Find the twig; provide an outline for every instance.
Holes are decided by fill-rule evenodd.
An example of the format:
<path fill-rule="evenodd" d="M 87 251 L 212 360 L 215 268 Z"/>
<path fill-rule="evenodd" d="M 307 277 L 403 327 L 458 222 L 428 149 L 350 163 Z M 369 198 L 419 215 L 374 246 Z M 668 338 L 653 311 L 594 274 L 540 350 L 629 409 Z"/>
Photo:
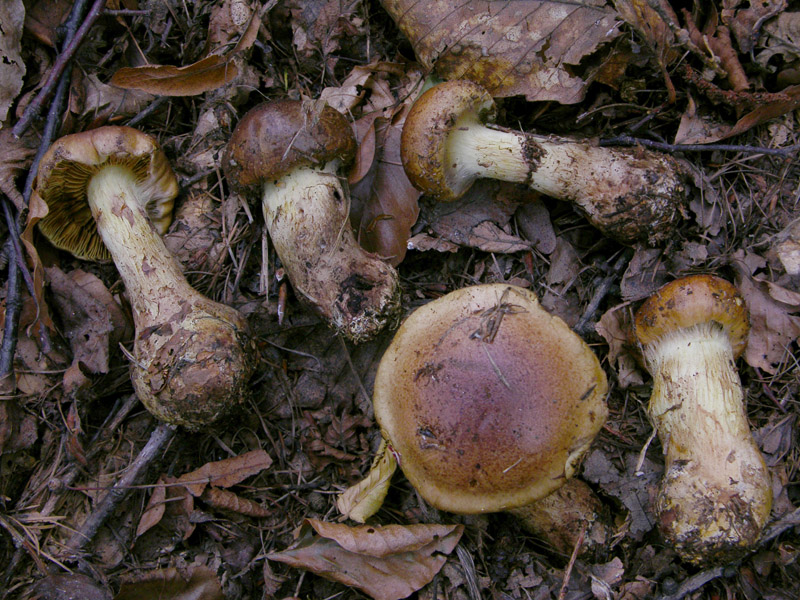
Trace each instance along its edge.
<path fill-rule="evenodd" d="M 176 427 L 161 422 L 153 431 L 147 443 L 123 475 L 111 488 L 90 514 L 79 529 L 71 536 L 66 545 L 68 552 L 78 553 L 86 544 L 92 540 L 100 528 L 111 514 L 128 494 L 131 488 L 170 441 L 176 433 Z"/>
<path fill-rule="evenodd" d="M 723 575 L 725 571 L 725 567 L 719 566 L 701 572 L 688 578 L 682 582 L 675 594 L 661 596 L 656 600 L 681 600 L 689 594 L 699 589 L 707 583 Z"/>
<path fill-rule="evenodd" d="M 54 91 L 63 73 L 91 28 L 103 12 L 105 5 L 105 0 L 94 0 L 81 26 L 76 30 L 74 35 L 65 45 L 63 51 L 59 54 L 38 94 L 26 108 L 22 116 L 12 129 L 14 137 L 20 137 L 39 114 L 47 101 Z"/>
<path fill-rule="evenodd" d="M 575 332 L 582 336 L 586 335 L 590 330 L 589 325 L 603 300 L 608 294 L 614 282 L 618 279 L 632 257 L 632 250 L 625 250 L 617 259 L 612 266 L 610 271 L 600 282 L 587 306 L 578 322 L 574 328 Z"/>
<path fill-rule="evenodd" d="M 7 285 L 5 307 L 5 316 L 2 345 L 0 345 L 0 387 L 4 378 L 12 373 L 13 363 L 17 339 L 17 330 L 22 302 L 19 297 L 20 288 L 19 281 L 19 269 L 15 260 L 9 260 L 8 267 Z"/>
<path fill-rule="evenodd" d="M 784 148 L 769 148 L 744 145 L 718 144 L 671 144 L 623 135 L 610 138 L 604 138 L 598 141 L 600 146 L 628 145 L 637 145 L 672 152 L 730 151 L 774 155 L 784 157 L 790 157 L 800 149 L 800 145 L 795 145 Z"/>
<path fill-rule="evenodd" d="M 588 527 L 588 523 L 584 522 L 574 547 L 569 561 L 564 573 L 562 585 L 558 596 L 558 600 L 564 600 L 568 590 L 568 585 L 574 565 L 581 548 L 583 545 L 584 538 Z"/>

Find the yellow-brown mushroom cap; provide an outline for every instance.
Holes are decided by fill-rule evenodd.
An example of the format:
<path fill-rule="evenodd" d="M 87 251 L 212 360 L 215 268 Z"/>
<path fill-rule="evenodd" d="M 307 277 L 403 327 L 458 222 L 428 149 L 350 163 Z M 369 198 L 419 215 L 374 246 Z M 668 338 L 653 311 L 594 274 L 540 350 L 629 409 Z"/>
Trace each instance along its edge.
<path fill-rule="evenodd" d="M 422 94 L 413 105 L 405 121 L 401 137 L 401 159 L 408 178 L 417 189 L 441 201 L 450 201 L 459 198 L 472 185 L 473 180 L 456 180 L 448 160 L 448 136 L 462 118 L 466 116 L 480 123 L 493 120 L 496 112 L 496 106 L 491 96 L 482 86 L 468 80 L 454 80 L 434 86 Z"/>
<path fill-rule="evenodd" d="M 41 160 L 34 188 L 36 193 L 47 203 L 49 212 L 38 224 L 40 231 L 57 247 L 85 260 L 110 261 L 111 257 L 99 234 L 86 197 L 89 181 L 103 166 L 114 165 L 127 167 L 135 174 L 137 185 L 143 192 L 138 196 L 145 204 L 145 209 L 156 231 L 162 236 L 171 223 L 174 203 L 178 190 L 177 180 L 166 157 L 154 138 L 136 129 L 122 126 L 106 126 L 62 137 L 52 144 Z"/>
<path fill-rule="evenodd" d="M 380 362 L 374 388 L 374 414 L 406 477 L 429 503 L 443 510 L 460 513 L 492 512 L 525 505 L 551 493 L 573 474 L 577 462 L 605 421 L 607 410 L 604 400 L 607 390 L 606 377 L 591 349 L 561 320 L 542 309 L 534 293 L 502 283 L 463 288 L 420 307 L 405 320 Z"/>
<path fill-rule="evenodd" d="M 728 334 L 735 358 L 740 356 L 746 347 L 749 330 L 749 314 L 745 301 L 733 284 L 714 275 L 703 274 L 684 277 L 668 283 L 649 297 L 636 313 L 634 319 L 634 331 L 635 341 L 645 347 L 666 335 L 704 323 L 715 322 Z"/>
<path fill-rule="evenodd" d="M 352 128 L 344 115 L 327 105 L 316 115 L 310 106 L 300 101 L 288 100 L 277 100 L 260 105 L 247 112 L 236 126 L 223 154 L 222 166 L 229 184 L 237 192 L 245 194 L 258 192 L 264 182 L 274 181 L 297 167 L 322 165 L 338 158 L 344 166 L 349 164 L 355 156 L 357 146 Z"/>

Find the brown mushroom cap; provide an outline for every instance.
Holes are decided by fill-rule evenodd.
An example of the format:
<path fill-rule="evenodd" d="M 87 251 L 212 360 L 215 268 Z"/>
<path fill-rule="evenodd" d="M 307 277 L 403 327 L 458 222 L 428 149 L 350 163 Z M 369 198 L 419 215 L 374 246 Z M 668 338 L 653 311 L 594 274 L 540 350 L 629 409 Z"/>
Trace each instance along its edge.
<path fill-rule="evenodd" d="M 374 387 L 374 413 L 385 438 L 396 453 L 400 467 L 419 493 L 431 504 L 443 510 L 460 513 L 492 512 L 525 505 L 558 489 L 573 472 L 577 462 L 605 421 L 607 380 L 598 360 L 586 344 L 561 320 L 542 309 L 534 293 L 503 283 L 462 288 L 423 306 L 410 315 L 398 331 L 380 363 Z"/>
<path fill-rule="evenodd" d="M 40 231 L 57 247 L 85 260 L 110 261 L 111 257 L 99 234 L 86 197 L 87 187 L 92 176 L 105 166 L 118 165 L 131 169 L 144 192 L 141 196 L 146 200 L 145 210 L 158 233 L 163 235 L 171 224 L 174 200 L 178 192 L 177 180 L 166 157 L 153 137 L 133 128 L 121 126 L 106 126 L 62 137 L 52 144 L 41 160 L 34 190 L 48 204 L 49 212 L 38 224 Z"/>
<path fill-rule="evenodd" d="M 634 334 L 636 339 L 642 346 L 646 346 L 669 334 L 701 324 L 711 322 L 717 322 L 727 334 L 734 352 L 734 357 L 740 356 L 746 347 L 749 330 L 749 313 L 745 302 L 734 285 L 723 279 L 712 275 L 703 274 L 688 276 L 668 283 L 652 295 L 638 310 L 634 319 Z"/>
<path fill-rule="evenodd" d="M 345 116 L 327 105 L 318 114 L 314 114 L 307 105 L 300 101 L 288 100 L 277 100 L 260 105 L 247 112 L 237 125 L 223 155 L 222 164 L 226 177 L 233 189 L 244 194 L 260 191 L 260 186 L 266 181 L 276 180 L 297 167 L 320 165 L 339 158 L 344 166 L 352 161 L 356 152 L 356 142 L 350 125 Z"/>
<path fill-rule="evenodd" d="M 490 94 L 481 86 L 473 82 L 464 80 L 453 80 L 430 88 L 417 99 L 406 118 L 401 137 L 401 158 L 406 173 L 413 185 L 424 193 L 442 201 L 450 201 L 459 198 L 474 182 L 470 179 L 455 179 L 448 160 L 448 135 L 458 124 L 458 120 L 466 117 L 481 123 L 493 120 L 496 113 L 496 106 Z"/>

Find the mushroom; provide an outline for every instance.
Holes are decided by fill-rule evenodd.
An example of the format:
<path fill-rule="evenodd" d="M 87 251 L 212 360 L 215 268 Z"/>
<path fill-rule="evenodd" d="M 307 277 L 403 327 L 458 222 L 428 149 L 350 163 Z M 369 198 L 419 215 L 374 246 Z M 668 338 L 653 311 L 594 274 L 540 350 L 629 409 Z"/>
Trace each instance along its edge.
<path fill-rule="evenodd" d="M 349 223 L 349 196 L 337 171 L 351 162 L 355 154 L 356 144 L 350 124 L 342 114 L 328 106 L 316 112 L 300 101 L 282 100 L 263 104 L 249 111 L 241 120 L 234 131 L 223 156 L 223 168 L 231 188 L 242 194 L 256 194 L 261 198 L 266 226 L 273 244 L 295 291 L 338 331 L 355 342 L 367 340 L 394 319 L 399 309 L 400 288 L 396 271 L 376 255 L 366 251 L 356 241 Z"/>
<path fill-rule="evenodd" d="M 734 286 L 725 280 L 709 275 L 694 275 L 670 282 L 647 299 L 634 316 L 633 335 L 642 352 L 646 367 L 653 376 L 653 390 L 647 409 L 665 451 L 665 472 L 656 501 L 659 526 L 666 541 L 690 562 L 725 561 L 739 557 L 757 541 L 770 513 L 772 499 L 770 477 L 762 456 L 751 434 L 744 408 L 742 388 L 734 362 L 745 349 L 749 328 L 748 310 L 743 299 Z"/>
<path fill-rule="evenodd" d="M 151 413 L 167 423 L 198 429 L 213 422 L 240 402 L 252 370 L 247 322 L 235 309 L 209 300 L 190 286 L 173 256 L 168 252 L 160 236 L 170 224 L 174 198 L 178 191 L 177 181 L 164 154 L 152 137 L 129 127 L 108 126 L 59 138 L 42 157 L 34 191 L 46 202 L 50 210 L 37 227 L 55 246 L 85 260 L 106 261 L 112 258 L 126 287 L 132 310 L 136 332 L 132 362 L 132 380 L 136 393 Z"/>
<path fill-rule="evenodd" d="M 409 481 L 428 503 L 442 510 L 464 514 L 513 510 L 525 523 L 530 507 L 561 487 L 574 473 L 580 459 L 604 423 L 608 411 L 604 402 L 608 380 L 592 350 L 560 319 L 542 309 L 534 293 L 508 284 L 487 284 L 456 290 L 415 310 L 400 327 L 381 360 L 376 375 L 373 398 L 375 416 L 386 444 Z M 378 509 L 374 506 L 364 516 Z"/>
<path fill-rule="evenodd" d="M 410 180 L 422 192 L 440 201 L 452 201 L 462 196 L 477 178 L 490 178 L 523 184 L 554 198 L 571 202 L 601 231 L 627 245 L 645 239 L 653 244 L 668 238 L 684 212 L 688 193 L 688 167 L 670 156 L 646 150 L 599 147 L 587 142 L 562 139 L 509 130 L 491 125 L 497 111 L 492 96 L 478 84 L 463 79 L 435 85 L 420 96 L 410 110 L 402 130 L 401 151 L 403 165 Z"/>

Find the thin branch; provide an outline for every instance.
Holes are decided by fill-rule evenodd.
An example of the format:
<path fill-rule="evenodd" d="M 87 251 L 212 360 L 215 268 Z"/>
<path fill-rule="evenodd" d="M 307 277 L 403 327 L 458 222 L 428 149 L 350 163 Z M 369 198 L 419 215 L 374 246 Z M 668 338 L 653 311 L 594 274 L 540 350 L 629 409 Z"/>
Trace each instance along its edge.
<path fill-rule="evenodd" d="M 105 5 L 105 0 L 94 0 L 85 19 L 63 50 L 58 56 L 49 73 L 42 87 L 37 95 L 26 108 L 22 116 L 12 129 L 13 136 L 20 137 L 40 113 L 47 101 L 53 93 L 59 81 L 77 50 L 86 37 L 88 32 L 103 12 Z"/>
<path fill-rule="evenodd" d="M 20 286 L 19 269 L 15 260 L 9 260 L 5 309 L 5 316 L 2 345 L 0 345 L 0 383 L 8 375 L 12 373 L 13 363 L 17 339 L 16 335 L 22 303 L 19 297 Z"/>
<path fill-rule="evenodd" d="M 77 553 L 88 543 L 92 540 L 100 528 L 112 513 L 131 491 L 131 486 L 137 483 L 138 479 L 161 453 L 174 436 L 177 429 L 171 425 L 161 423 L 153 431 L 147 443 L 123 475 L 97 504 L 79 529 L 71 536 L 66 546 L 68 552 Z"/>
<path fill-rule="evenodd" d="M 671 144 L 623 135 L 611 138 L 604 138 L 598 141 L 600 146 L 628 145 L 637 145 L 670 152 L 688 152 L 721 151 L 728 151 L 774 155 L 788 158 L 795 154 L 800 147 L 800 145 L 795 145 L 784 148 L 769 148 L 745 145 L 715 144 Z"/>

